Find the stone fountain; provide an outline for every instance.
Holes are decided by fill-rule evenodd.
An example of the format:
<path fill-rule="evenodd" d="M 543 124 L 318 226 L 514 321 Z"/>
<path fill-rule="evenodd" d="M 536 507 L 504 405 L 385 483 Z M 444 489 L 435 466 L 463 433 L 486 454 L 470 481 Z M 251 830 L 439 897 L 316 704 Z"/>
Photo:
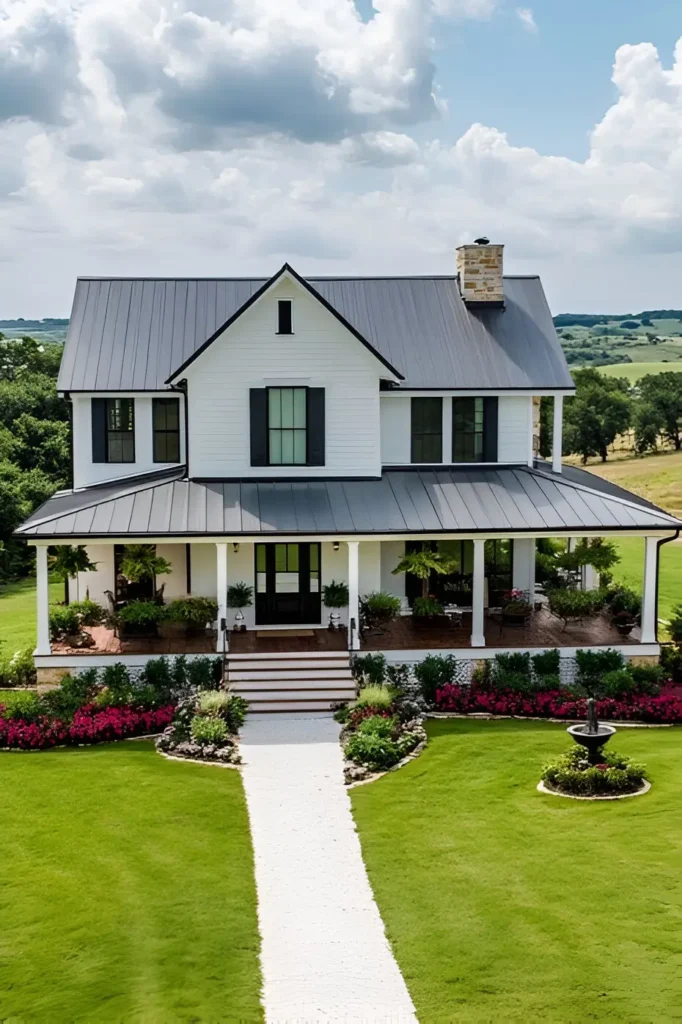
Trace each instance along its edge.
<path fill-rule="evenodd" d="M 597 719 L 594 699 L 590 698 L 587 702 L 587 723 L 569 726 L 567 731 L 576 742 L 584 746 L 588 752 L 588 758 L 591 764 L 599 763 L 599 754 L 604 744 L 608 742 L 617 730 L 612 726 L 600 724 Z"/>

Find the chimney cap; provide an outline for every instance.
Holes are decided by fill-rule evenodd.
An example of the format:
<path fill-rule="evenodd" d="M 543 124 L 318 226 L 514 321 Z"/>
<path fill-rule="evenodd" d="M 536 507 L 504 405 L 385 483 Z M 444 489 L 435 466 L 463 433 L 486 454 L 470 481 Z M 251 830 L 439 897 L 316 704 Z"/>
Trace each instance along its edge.
<path fill-rule="evenodd" d="M 484 246 L 490 244 L 490 240 L 486 236 L 482 236 L 475 239 L 473 244 Z"/>

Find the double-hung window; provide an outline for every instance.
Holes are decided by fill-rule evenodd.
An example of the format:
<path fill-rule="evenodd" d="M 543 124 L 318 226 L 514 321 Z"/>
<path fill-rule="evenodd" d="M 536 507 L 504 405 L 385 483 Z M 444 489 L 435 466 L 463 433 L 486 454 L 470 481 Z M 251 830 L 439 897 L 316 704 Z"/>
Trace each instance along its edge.
<path fill-rule="evenodd" d="M 174 463 L 180 461 L 180 417 L 179 398 L 154 398 L 152 407 L 153 421 L 153 461 L 159 463 Z"/>
<path fill-rule="evenodd" d="M 105 418 L 106 432 L 106 461 L 110 463 L 135 463 L 134 406 L 134 398 L 114 398 L 106 400 L 106 414 Z"/>
<path fill-rule="evenodd" d="M 452 398 L 452 425 L 453 429 L 452 446 L 452 462 L 484 462 L 484 399 L 480 397 L 474 398 Z"/>
<path fill-rule="evenodd" d="M 307 455 L 308 448 L 307 437 L 307 391 L 305 387 L 291 388 L 273 387 L 268 389 L 268 465 L 306 465 L 308 460 Z"/>
<path fill-rule="evenodd" d="M 442 397 L 413 397 L 411 401 L 411 463 L 442 463 L 442 424 L 443 420 L 442 405 Z"/>

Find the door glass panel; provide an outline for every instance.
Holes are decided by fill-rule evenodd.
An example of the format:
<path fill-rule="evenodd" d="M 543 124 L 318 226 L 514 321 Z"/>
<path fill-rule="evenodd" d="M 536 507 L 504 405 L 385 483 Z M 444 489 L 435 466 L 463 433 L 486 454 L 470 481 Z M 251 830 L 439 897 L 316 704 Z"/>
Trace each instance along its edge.
<path fill-rule="evenodd" d="M 286 572 L 287 566 L 287 546 L 283 544 L 275 544 L 275 568 L 276 572 Z"/>
<path fill-rule="evenodd" d="M 275 593 L 299 593 L 299 546 L 295 544 L 276 544 L 275 549 Z"/>
<path fill-rule="evenodd" d="M 298 572 L 299 568 L 299 548 L 298 544 L 289 544 L 287 547 L 287 569 L 291 572 Z"/>

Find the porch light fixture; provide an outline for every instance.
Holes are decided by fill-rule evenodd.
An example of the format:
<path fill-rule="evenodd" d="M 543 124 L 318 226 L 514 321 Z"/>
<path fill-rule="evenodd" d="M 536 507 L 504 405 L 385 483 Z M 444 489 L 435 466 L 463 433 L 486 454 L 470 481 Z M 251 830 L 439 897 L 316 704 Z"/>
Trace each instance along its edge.
<path fill-rule="evenodd" d="M 237 612 L 235 616 L 235 630 L 241 631 L 244 621 L 244 615 L 240 608 Z"/>
<path fill-rule="evenodd" d="M 330 625 L 333 630 L 338 630 L 341 616 L 339 612 L 333 611 L 330 615 Z"/>
<path fill-rule="evenodd" d="M 333 544 L 333 548 L 334 552 L 339 551 L 340 546 L 340 542 L 338 541 L 334 541 Z"/>
<path fill-rule="evenodd" d="M 240 546 L 238 542 L 233 542 L 232 547 L 233 547 L 233 551 L 236 555 L 239 551 Z"/>

